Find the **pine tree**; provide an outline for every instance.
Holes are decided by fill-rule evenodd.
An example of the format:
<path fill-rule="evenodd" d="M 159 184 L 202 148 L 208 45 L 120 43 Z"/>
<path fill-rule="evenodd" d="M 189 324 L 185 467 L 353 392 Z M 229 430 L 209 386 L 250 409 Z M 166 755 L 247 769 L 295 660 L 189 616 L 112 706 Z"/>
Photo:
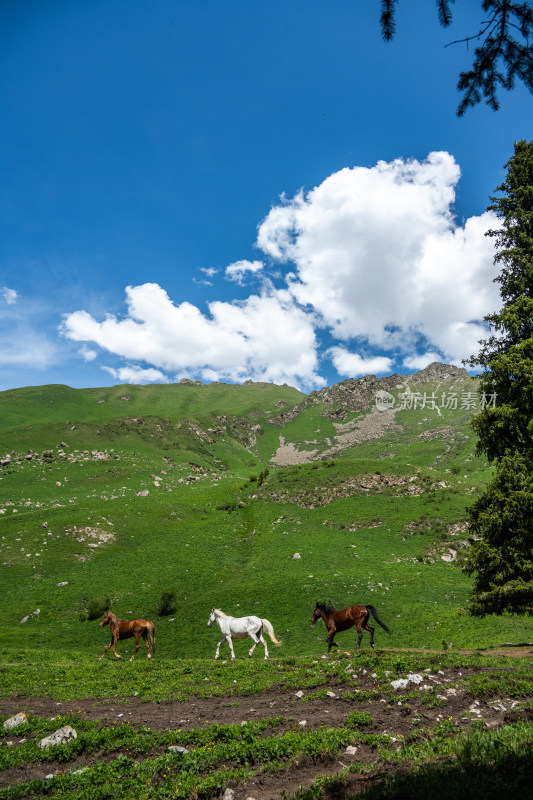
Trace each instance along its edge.
<path fill-rule="evenodd" d="M 481 0 L 482 19 L 476 32 L 450 44 L 464 43 L 468 46 L 475 41 L 474 56 L 471 69 L 460 73 L 457 89 L 464 94 L 456 114 L 461 117 L 469 107 L 473 107 L 483 99 L 494 111 L 499 109 L 497 91 L 500 87 L 511 91 L 516 79 L 522 81 L 529 91 L 533 93 L 533 49 L 530 40 L 533 29 L 533 8 L 531 2 L 520 0 Z M 399 0 L 381 0 L 381 28 L 384 39 L 388 41 L 394 37 L 396 26 L 396 7 Z M 452 6 L 455 0 L 436 0 L 439 24 L 444 27 L 449 27 L 453 21 Z"/>
<path fill-rule="evenodd" d="M 503 303 L 501 310 L 485 318 L 492 328 L 492 335 L 482 342 L 479 354 L 471 358 L 468 364 L 483 367 L 480 390 L 489 402 L 472 423 L 479 437 L 478 451 L 486 454 L 490 462 L 495 463 L 496 473 L 483 494 L 470 510 L 472 545 L 465 569 L 468 574 L 474 574 L 474 586 L 471 598 L 471 613 L 478 615 L 503 612 L 524 613 L 533 607 L 533 142 L 521 141 L 515 144 L 514 154 L 507 164 L 506 180 L 496 191 L 502 193 L 502 197 L 492 197 L 490 207 L 501 220 L 501 227 L 487 233 L 495 239 L 496 249 L 495 263 L 502 264 L 497 278 Z"/>

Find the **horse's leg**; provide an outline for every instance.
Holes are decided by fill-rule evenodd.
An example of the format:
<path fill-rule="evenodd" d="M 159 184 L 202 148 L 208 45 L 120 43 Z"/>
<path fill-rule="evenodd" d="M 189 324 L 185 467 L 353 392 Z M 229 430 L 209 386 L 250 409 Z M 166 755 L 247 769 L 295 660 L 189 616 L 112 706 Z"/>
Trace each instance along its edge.
<path fill-rule="evenodd" d="M 113 652 L 116 658 L 122 660 L 123 660 L 121 655 L 119 655 L 116 651 L 116 647 L 118 643 L 119 639 L 118 635 L 113 635 Z"/>
<path fill-rule="evenodd" d="M 336 627 L 333 625 L 332 627 L 328 629 L 329 631 L 326 641 L 328 645 L 328 654 L 333 646 L 338 646 L 338 644 L 334 642 L 334 638 L 336 631 Z"/>
<path fill-rule="evenodd" d="M 112 637 L 110 642 L 106 648 L 105 647 L 103 654 L 99 657 L 98 661 L 99 660 L 103 659 L 105 655 L 113 644 L 113 637 Z"/>
<path fill-rule="evenodd" d="M 230 634 L 226 637 L 226 641 L 228 642 L 231 652 L 231 660 L 235 660 L 235 655 L 233 647 L 231 634 Z"/>
<path fill-rule="evenodd" d="M 215 660 L 218 660 L 219 656 L 219 652 L 221 644 L 222 644 L 226 641 L 226 637 L 224 636 L 218 643 L 216 649 Z"/>
<path fill-rule="evenodd" d="M 140 635 L 137 633 L 134 634 L 135 640 L 135 649 L 129 661 L 133 661 L 139 649 L 140 645 Z"/>
<path fill-rule="evenodd" d="M 265 651 L 265 660 L 268 660 L 269 656 L 268 649 L 265 637 L 264 638 L 262 634 L 260 636 L 260 641 L 263 643 Z"/>
<path fill-rule="evenodd" d="M 249 657 L 251 658 L 256 647 L 262 639 L 262 635 L 260 639 L 257 635 L 257 634 L 251 632 L 248 634 L 253 641 L 253 644 L 249 652 Z"/>
<path fill-rule="evenodd" d="M 149 636 L 147 631 L 144 631 L 142 635 L 144 639 L 145 643 L 147 647 L 147 655 L 148 659 L 151 659 L 152 655 L 151 656 L 150 645 Z"/>
<path fill-rule="evenodd" d="M 356 622 L 358 637 L 357 649 L 360 649 L 363 634 L 363 630 L 362 625 L 360 621 Z"/>
<path fill-rule="evenodd" d="M 374 628 L 368 625 L 368 622 L 365 626 L 365 629 L 370 632 L 371 642 L 370 641 L 371 647 L 373 650 L 374 648 Z"/>

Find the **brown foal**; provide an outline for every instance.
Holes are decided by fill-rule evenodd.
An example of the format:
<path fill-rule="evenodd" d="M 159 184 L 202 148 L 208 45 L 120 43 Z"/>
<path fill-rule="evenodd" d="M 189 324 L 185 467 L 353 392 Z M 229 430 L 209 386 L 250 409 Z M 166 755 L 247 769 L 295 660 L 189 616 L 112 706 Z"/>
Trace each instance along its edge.
<path fill-rule="evenodd" d="M 135 637 L 136 648 L 130 660 L 133 661 L 138 651 L 140 644 L 140 638 L 143 638 L 147 647 L 147 657 L 150 659 L 155 652 L 155 628 L 153 622 L 142 619 L 137 619 L 129 621 L 117 618 L 112 612 L 106 611 L 105 615 L 100 624 L 101 629 L 109 624 L 111 632 L 111 641 L 104 651 L 99 660 L 103 658 L 111 646 L 113 646 L 113 653 L 117 659 L 123 659 L 116 651 L 116 647 L 119 640 Z"/>

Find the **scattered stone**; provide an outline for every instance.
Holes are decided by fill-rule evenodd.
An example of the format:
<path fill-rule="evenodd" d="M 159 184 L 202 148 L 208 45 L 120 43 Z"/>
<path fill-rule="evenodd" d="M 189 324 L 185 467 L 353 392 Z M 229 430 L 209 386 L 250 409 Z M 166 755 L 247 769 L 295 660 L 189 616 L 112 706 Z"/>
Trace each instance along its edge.
<path fill-rule="evenodd" d="M 57 584 L 57 587 L 60 587 L 68 585 L 68 582 L 66 581 L 62 581 Z"/>
<path fill-rule="evenodd" d="M 295 553 L 293 556 L 293 559 L 301 559 L 301 555 L 299 553 Z"/>
<path fill-rule="evenodd" d="M 391 686 L 396 690 L 400 689 L 404 689 L 408 686 L 409 680 L 407 679 L 398 679 L 396 680 L 391 682 Z"/>
<path fill-rule="evenodd" d="M 16 728 L 20 726 L 28 723 L 28 720 L 26 714 L 22 712 L 15 715 L 4 721 L 3 725 L 4 729 L 8 730 Z"/>
<path fill-rule="evenodd" d="M 21 618 L 20 624 L 23 624 L 27 622 L 30 618 L 30 616 L 25 616 L 22 620 Z"/>
<path fill-rule="evenodd" d="M 330 691 L 329 691 L 326 693 L 327 697 L 334 698 L 336 697 L 336 694 L 334 692 Z"/>
<path fill-rule="evenodd" d="M 299 722 L 299 726 L 304 727 L 307 725 L 307 721 L 305 720 L 303 720 Z"/>
<path fill-rule="evenodd" d="M 45 776 L 45 780 L 51 780 L 56 776 L 52 773 L 50 773 Z"/>
<path fill-rule="evenodd" d="M 301 690 L 295 693 L 295 695 L 296 697 L 301 698 L 304 696 L 304 692 Z"/>
<path fill-rule="evenodd" d="M 148 496 L 149 494 L 149 490 L 145 489 L 137 493 L 137 496 L 142 497 Z"/>
<path fill-rule="evenodd" d="M 358 749 L 357 746 L 356 746 L 351 745 L 347 746 L 345 753 L 347 755 L 354 755 L 356 754 Z"/>
<path fill-rule="evenodd" d="M 235 794 L 233 790 L 229 788 L 227 788 L 222 796 L 222 800 L 234 800 Z"/>
<path fill-rule="evenodd" d="M 413 683 L 418 684 L 422 683 L 424 679 L 423 676 L 417 673 L 413 673 L 415 674 L 409 674 L 407 677 L 409 681 Z"/>
<path fill-rule="evenodd" d="M 77 738 L 77 733 L 69 724 L 52 733 L 51 735 L 40 740 L 39 745 L 40 749 L 46 749 L 49 747 L 67 743 L 69 741 Z"/>
<path fill-rule="evenodd" d="M 186 748 L 181 746 L 174 745 L 172 745 L 167 747 L 167 750 L 170 752 L 187 754 L 190 751 Z"/>
<path fill-rule="evenodd" d="M 48 527 L 48 523 L 46 521 L 44 522 L 39 526 L 42 528 L 46 529 Z"/>

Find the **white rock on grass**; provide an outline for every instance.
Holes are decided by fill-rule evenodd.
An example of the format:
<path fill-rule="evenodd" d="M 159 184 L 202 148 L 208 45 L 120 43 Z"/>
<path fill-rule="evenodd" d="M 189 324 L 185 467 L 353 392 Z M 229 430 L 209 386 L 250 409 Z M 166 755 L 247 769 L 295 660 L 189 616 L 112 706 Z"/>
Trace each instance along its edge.
<path fill-rule="evenodd" d="M 396 690 L 400 689 L 404 689 L 408 686 L 409 680 L 407 679 L 398 679 L 396 680 L 391 682 L 391 686 Z"/>
<path fill-rule="evenodd" d="M 26 714 L 21 712 L 4 721 L 3 725 L 4 729 L 9 730 L 16 728 L 20 726 L 28 723 L 28 720 Z"/>
<path fill-rule="evenodd" d="M 69 724 L 52 733 L 51 735 L 40 740 L 39 745 L 40 749 L 46 749 L 49 747 L 67 743 L 69 741 L 77 738 L 77 733 Z"/>
<path fill-rule="evenodd" d="M 357 746 L 356 746 L 351 745 L 347 746 L 345 753 L 347 755 L 354 755 L 356 754 L 358 749 Z"/>
<path fill-rule="evenodd" d="M 169 752 L 186 754 L 190 751 L 186 748 L 181 746 L 174 745 L 173 745 L 166 747 Z"/>
<path fill-rule="evenodd" d="M 395 690 L 400 689 L 405 689 L 410 682 L 416 684 L 421 684 L 424 679 L 422 675 L 416 673 L 414 674 L 408 674 L 407 678 L 399 679 L 391 682 L 391 685 Z"/>

